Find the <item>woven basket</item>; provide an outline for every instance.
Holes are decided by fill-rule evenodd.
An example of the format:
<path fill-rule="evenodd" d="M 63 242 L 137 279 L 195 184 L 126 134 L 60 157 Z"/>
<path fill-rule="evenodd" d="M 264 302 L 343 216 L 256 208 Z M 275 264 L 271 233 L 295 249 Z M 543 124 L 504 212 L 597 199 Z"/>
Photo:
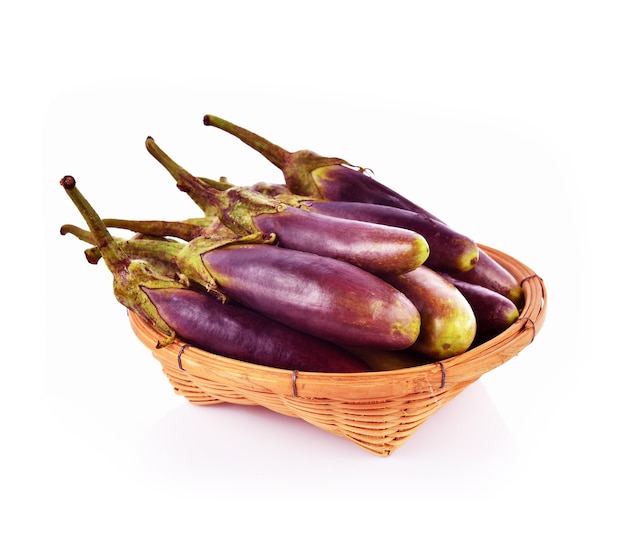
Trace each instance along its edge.
<path fill-rule="evenodd" d="M 404 443 L 426 419 L 485 373 L 501 365 L 516 355 L 534 339 L 544 322 L 547 302 L 545 287 L 541 278 L 517 260 L 497 250 L 481 245 L 492 257 L 513 274 L 521 283 L 526 298 L 518 320 L 501 334 L 462 354 L 440 362 L 404 369 L 364 373 L 341 374 L 297 372 L 248 363 L 210 353 L 178 341 L 157 350 L 156 345 L 163 336 L 137 315 L 130 313 L 131 327 L 136 335 L 160 363 L 175 392 L 184 396 L 192 404 L 209 405 L 222 402 L 262 406 L 282 414 L 300 418 L 322 429 L 345 438 L 376 455 L 387 456 Z"/>

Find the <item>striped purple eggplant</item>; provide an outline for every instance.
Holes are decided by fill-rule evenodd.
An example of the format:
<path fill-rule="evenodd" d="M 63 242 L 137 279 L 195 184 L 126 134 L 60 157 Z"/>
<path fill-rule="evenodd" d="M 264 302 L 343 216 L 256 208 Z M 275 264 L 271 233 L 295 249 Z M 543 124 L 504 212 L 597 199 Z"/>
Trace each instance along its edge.
<path fill-rule="evenodd" d="M 209 180 L 196 178 L 177 164 L 149 137 L 146 141 L 147 150 L 174 176 L 180 189 L 193 192 L 197 204 L 199 198 L 205 198 L 205 212 L 214 214 L 231 230 L 241 235 L 246 235 L 261 232 L 276 235 L 280 246 L 346 261 L 375 274 L 384 275 L 398 274 L 412 270 L 424 263 L 430 252 L 428 241 L 418 232 L 405 228 L 334 217 L 295 208 L 248 188 L 231 186 L 222 191 L 212 187 Z"/>
<path fill-rule="evenodd" d="M 235 303 L 223 303 L 211 296 L 188 289 L 144 289 L 161 316 L 182 340 L 213 353 L 252 363 L 291 370 L 338 373 L 367 371 L 371 368 L 365 362 L 341 347 L 295 330 Z"/>
<path fill-rule="evenodd" d="M 472 308 L 476 317 L 477 327 L 475 344 L 480 343 L 502 332 L 516 321 L 519 316 L 519 311 L 516 305 L 508 298 L 499 293 L 480 285 L 459 280 L 447 274 L 441 273 L 440 275 L 455 286 L 467 300 Z"/>
<path fill-rule="evenodd" d="M 449 226 L 422 214 L 394 207 L 369 203 L 353 202 L 308 200 L 299 202 L 300 208 L 326 215 L 409 229 L 423 236 L 429 245 L 429 254 L 424 264 L 436 270 L 446 269 L 452 272 L 471 270 L 478 261 L 478 248 L 474 240 L 456 231 Z"/>
<path fill-rule="evenodd" d="M 421 319 L 421 330 L 419 336 L 411 349 L 434 359 L 442 360 L 466 351 L 473 343 L 476 333 L 476 318 L 468 301 L 454 285 L 447 281 L 436 272 L 424 265 L 411 272 L 398 276 L 387 278 L 388 282 L 405 294 L 419 311 Z"/>
<path fill-rule="evenodd" d="M 340 158 L 321 156 L 309 150 L 290 152 L 255 133 L 214 115 L 206 114 L 203 119 L 205 125 L 215 127 L 234 136 L 258 152 L 282 171 L 286 185 L 292 193 L 323 200 L 364 202 L 392 206 L 418 212 L 437 220 L 437 217 L 392 189 L 373 178 L 363 167 L 355 166 Z"/>

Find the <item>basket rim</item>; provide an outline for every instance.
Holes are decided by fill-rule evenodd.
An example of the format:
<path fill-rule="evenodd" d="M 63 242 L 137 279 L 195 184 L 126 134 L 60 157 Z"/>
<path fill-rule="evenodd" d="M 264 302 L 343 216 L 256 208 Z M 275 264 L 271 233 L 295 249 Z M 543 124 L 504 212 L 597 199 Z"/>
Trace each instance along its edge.
<path fill-rule="evenodd" d="M 512 358 L 534 340 L 544 323 L 547 305 L 547 293 L 542 278 L 522 262 L 503 252 L 489 246 L 478 244 L 520 282 L 525 300 L 517 320 L 506 330 L 489 340 L 463 353 L 441 361 L 400 369 L 353 373 L 328 373 L 297 371 L 260 365 L 208 352 L 177 339 L 172 343 L 161 348 L 156 348 L 157 342 L 166 338 L 132 310 L 128 312 L 132 329 L 139 339 L 162 364 L 166 364 L 197 377 L 288 397 L 335 398 L 370 401 L 426 391 L 435 394 L 460 383 L 469 383 Z"/>

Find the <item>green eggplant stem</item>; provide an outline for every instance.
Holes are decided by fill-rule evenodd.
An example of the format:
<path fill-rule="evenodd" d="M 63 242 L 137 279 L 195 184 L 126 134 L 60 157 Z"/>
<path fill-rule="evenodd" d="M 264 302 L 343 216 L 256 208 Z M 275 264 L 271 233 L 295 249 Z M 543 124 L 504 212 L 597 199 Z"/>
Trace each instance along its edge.
<path fill-rule="evenodd" d="M 136 232 L 141 234 L 153 236 L 164 237 L 168 236 L 177 238 L 188 241 L 194 238 L 205 234 L 206 227 L 193 223 L 175 221 L 143 220 L 145 221 L 107 218 L 102 220 L 108 228 L 112 227 Z"/>
<path fill-rule="evenodd" d="M 207 114 L 203 118 L 204 125 L 209 126 L 213 126 L 234 136 L 261 154 L 273 164 L 277 167 L 282 170 L 288 163 L 293 154 L 285 149 L 254 133 L 230 122 L 214 115 Z"/>
<path fill-rule="evenodd" d="M 64 224 L 60 230 L 61 235 L 71 234 L 75 236 L 80 240 L 90 244 L 96 247 L 96 240 L 91 232 L 77 226 L 70 224 Z"/>
<path fill-rule="evenodd" d="M 203 208 L 206 216 L 215 216 L 230 230 L 238 235 L 243 236 L 258 233 L 258 229 L 253 220 L 254 216 L 263 213 L 273 213 L 284 209 L 285 205 L 263 194 L 244 187 L 237 187 L 222 181 L 218 182 L 204 178 L 199 178 L 194 176 L 177 163 L 160 148 L 151 136 L 146 139 L 146 146 L 148 150 L 170 173 L 175 179 L 180 190 L 192 194 L 197 204 Z M 212 184 L 216 185 L 215 189 Z"/>
<path fill-rule="evenodd" d="M 118 243 L 109 232 L 96 212 L 76 186 L 76 180 L 71 176 L 67 175 L 62 178 L 60 183 L 83 217 L 90 229 L 94 240 L 92 244 L 96 245 L 100 250 L 107 250 L 103 255 L 103 259 L 112 273 L 121 272 L 127 269 L 130 262 L 129 258 Z"/>
<path fill-rule="evenodd" d="M 179 189 L 188 194 L 193 201 L 200 207 L 205 214 L 220 210 L 219 197 L 216 193 L 219 189 L 213 187 L 206 181 L 196 177 L 177 163 L 159 147 L 151 136 L 148 136 L 145 142 L 145 145 L 148 151 L 174 178 Z"/>
<path fill-rule="evenodd" d="M 334 157 L 326 157 L 309 150 L 300 150 L 293 152 L 288 151 L 253 132 L 214 115 L 206 114 L 203 119 L 204 125 L 213 126 L 234 136 L 262 155 L 279 169 L 287 173 L 304 170 L 311 171 L 321 167 L 336 165 L 345 165 L 355 167 L 343 159 Z"/>

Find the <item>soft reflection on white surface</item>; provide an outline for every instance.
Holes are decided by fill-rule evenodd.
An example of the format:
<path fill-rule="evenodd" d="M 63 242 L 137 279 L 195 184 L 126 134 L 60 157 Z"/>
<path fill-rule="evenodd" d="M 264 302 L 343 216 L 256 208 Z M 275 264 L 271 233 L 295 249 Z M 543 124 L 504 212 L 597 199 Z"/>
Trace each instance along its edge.
<path fill-rule="evenodd" d="M 427 498 L 489 488 L 515 473 L 519 456 L 512 438 L 483 385 L 478 382 L 469 387 L 454 400 L 428 419 L 405 444 L 388 457 L 377 457 L 342 438 L 323 431 L 299 419 L 284 416 L 259 407 L 227 405 L 201 407 L 183 405 L 173 410 L 146 431 L 139 456 L 146 471 L 156 473 L 161 480 L 169 479 L 187 486 L 205 486 L 208 480 L 225 491 L 258 490 L 264 494 L 289 495 L 294 484 L 305 493 L 320 494 L 329 491 L 355 496 L 372 491 L 366 479 L 375 474 L 390 479 L 399 474 L 404 479 L 414 478 L 420 482 L 412 485 L 411 493 Z M 404 492 L 407 487 L 403 483 L 385 487 L 389 493 Z M 306 471 L 306 480 L 303 484 L 302 476 Z"/>

